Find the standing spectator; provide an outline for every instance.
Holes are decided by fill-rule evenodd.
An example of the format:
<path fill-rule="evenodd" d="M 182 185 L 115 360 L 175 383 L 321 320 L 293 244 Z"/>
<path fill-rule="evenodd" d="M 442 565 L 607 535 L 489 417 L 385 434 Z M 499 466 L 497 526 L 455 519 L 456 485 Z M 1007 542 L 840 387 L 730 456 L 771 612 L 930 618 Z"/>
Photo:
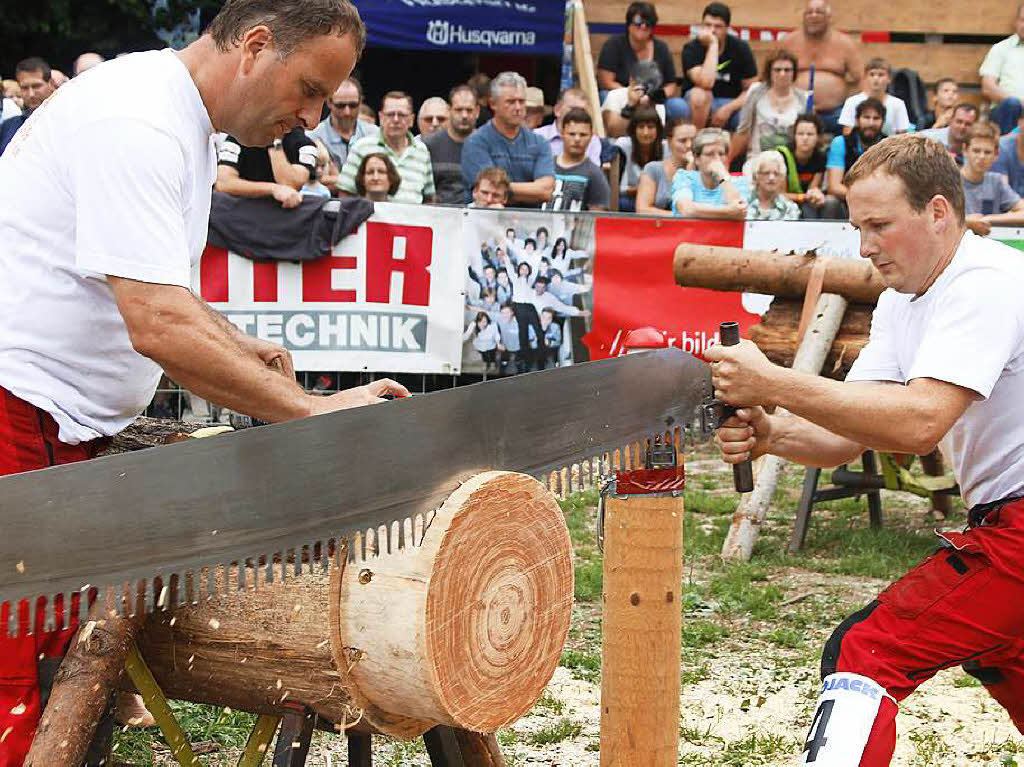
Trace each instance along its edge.
<path fill-rule="evenodd" d="M 479 114 L 476 127 L 481 127 L 493 118 L 494 114 L 490 107 L 491 82 L 491 78 L 484 73 L 478 72 L 469 78 L 467 85 L 473 90 L 476 95 L 479 109 Z"/>
<path fill-rule="evenodd" d="M 398 191 L 402 180 L 390 157 L 383 152 L 366 154 L 361 161 L 356 173 L 354 184 L 356 193 L 361 196 L 374 202 L 384 202 L 390 200 Z"/>
<path fill-rule="evenodd" d="M 994 105 L 989 117 L 999 125 L 1002 133 L 1007 133 L 1012 130 L 1022 113 L 1021 101 L 1024 97 L 1024 3 L 1018 6 L 1015 24 L 1015 32 L 1007 38 L 997 43 L 989 50 L 980 68 L 982 95 Z"/>
<path fill-rule="evenodd" d="M 1016 133 L 1002 137 L 1000 141 L 998 158 L 992 170 L 1005 176 L 1011 187 L 1019 194 L 1024 196 L 1024 113 L 1018 121 L 1018 129 Z"/>
<path fill-rule="evenodd" d="M 390 158 L 401 179 L 401 185 L 393 196 L 394 202 L 411 203 L 433 202 L 435 191 L 429 151 L 423 142 L 412 135 L 411 129 L 414 118 L 412 98 L 402 91 L 391 91 L 384 95 L 379 116 L 382 128 L 379 136 L 367 136 L 352 143 L 338 182 L 338 190 L 345 195 L 356 195 L 355 178 L 356 172 L 366 154 L 382 152 Z"/>
<path fill-rule="evenodd" d="M 500 337 L 498 327 L 492 323 L 489 314 L 484 311 L 479 311 L 473 322 L 468 325 L 463 336 L 463 341 L 472 341 L 473 348 L 480 353 L 485 366 L 485 372 L 497 372 L 498 368 L 497 361 L 497 352 L 500 341 Z"/>
<path fill-rule="evenodd" d="M 832 11 L 828 0 L 808 0 L 803 13 L 802 28 L 786 35 L 781 42 L 782 48 L 795 54 L 798 59 L 798 73 L 796 83 L 800 88 L 809 89 L 810 71 L 814 67 L 813 100 L 813 109 L 822 118 L 826 132 L 833 134 L 840 133 L 839 117 L 850 87 L 861 79 L 862 67 L 858 44 L 849 36 L 832 27 Z"/>
<path fill-rule="evenodd" d="M 257 148 L 244 146 L 231 135 L 226 138 L 218 153 L 217 179 L 213 188 L 217 191 L 239 197 L 271 197 L 287 209 L 298 207 L 302 198 L 299 190 L 315 176 L 317 160 L 316 146 L 306 135 L 301 127 L 296 127 L 268 147 Z"/>
<path fill-rule="evenodd" d="M 447 126 L 449 119 L 449 104 L 443 98 L 434 96 L 427 99 L 422 103 L 417 116 L 417 126 L 420 138 L 424 140 L 429 136 L 441 130 Z"/>
<path fill-rule="evenodd" d="M 693 147 L 693 140 L 696 134 L 696 127 L 682 120 L 675 120 L 670 122 L 665 132 L 669 154 L 661 160 L 651 161 L 644 166 L 637 188 L 636 201 L 636 212 L 641 215 L 671 217 L 675 215 L 672 211 L 672 184 L 674 176 L 678 170 L 692 170 L 694 166 Z"/>
<path fill-rule="evenodd" d="M 611 36 L 603 45 L 598 58 L 596 75 L 601 92 L 627 87 L 635 65 L 639 62 L 650 61 L 655 63 L 661 75 L 660 86 L 647 94 L 653 104 L 664 104 L 669 117 L 688 117 L 690 109 L 685 101 L 677 96 L 677 75 L 671 52 L 664 42 L 655 38 L 653 32 L 658 19 L 655 6 L 648 2 L 632 2 L 626 12 L 626 33 Z"/>
<path fill-rule="evenodd" d="M 899 98 L 887 92 L 891 79 L 891 65 L 883 58 L 873 58 L 865 65 L 863 82 L 864 90 L 847 98 L 844 104 L 839 120 L 845 134 L 851 133 L 856 123 L 856 106 L 868 98 L 873 98 L 883 103 L 885 107 L 885 123 L 881 130 L 888 136 L 907 132 L 911 126 L 905 103 Z"/>
<path fill-rule="evenodd" d="M 23 101 L 22 113 L 5 120 L 0 127 L 0 156 L 2 154 L 18 130 L 31 114 L 55 89 L 50 66 L 40 57 L 32 57 L 21 61 L 15 67 L 15 77 L 21 89 Z"/>
<path fill-rule="evenodd" d="M 826 165 L 826 158 L 820 144 L 823 131 L 823 124 L 820 117 L 813 111 L 799 116 L 794 124 L 792 146 L 783 146 L 778 150 L 786 161 L 787 175 L 786 189 L 788 197 L 800 206 L 801 218 L 810 220 L 843 218 L 842 203 L 834 196 L 825 194 L 823 187 Z"/>
<path fill-rule="evenodd" d="M 654 109 L 648 107 L 639 109 L 632 114 L 626 136 L 616 139 L 615 144 L 621 151 L 625 159 L 620 176 L 620 210 L 634 211 L 635 207 L 636 194 L 643 168 L 652 162 L 660 161 L 664 154 L 663 140 L 664 134 L 662 123 Z"/>
<path fill-rule="evenodd" d="M 921 135 L 934 139 L 945 145 L 958 165 L 964 165 L 964 150 L 967 138 L 977 119 L 978 111 L 974 104 L 962 103 L 955 106 L 947 127 L 936 128 L 920 131 Z"/>
<path fill-rule="evenodd" d="M 751 220 L 796 220 L 800 218 L 800 211 L 796 204 L 785 195 L 786 161 L 777 150 L 767 150 L 757 155 L 752 162 L 751 172 L 754 182 L 753 190 L 749 198 L 746 219 Z"/>
<path fill-rule="evenodd" d="M 688 218 L 742 220 L 746 217 L 747 201 L 747 186 L 744 182 L 729 175 L 725 162 L 727 158 L 729 139 L 727 131 L 717 128 L 706 128 L 699 132 L 694 141 L 694 152 L 697 171 L 678 170 L 673 179 L 673 207 L 679 215 Z"/>
<path fill-rule="evenodd" d="M 955 79 L 950 77 L 943 77 L 936 82 L 933 106 L 933 111 L 927 115 L 924 123 L 928 128 L 935 129 L 947 127 L 950 123 L 959 98 L 959 86 Z"/>
<path fill-rule="evenodd" d="M 77 57 L 73 65 L 73 77 L 77 77 L 84 72 L 106 61 L 103 56 L 94 52 L 88 52 L 82 54 Z"/>
<path fill-rule="evenodd" d="M 845 204 L 847 189 L 844 182 L 845 174 L 868 148 L 886 137 L 882 131 L 886 110 L 882 102 L 872 97 L 861 101 L 855 108 L 856 128 L 848 134 L 836 136 L 831 143 L 826 161 L 826 189 L 829 194 L 837 198 Z"/>
<path fill-rule="evenodd" d="M 491 166 L 483 169 L 479 172 L 472 188 L 472 196 L 473 200 L 469 207 L 492 208 L 504 208 L 508 201 L 511 184 L 508 174 L 503 168 Z"/>
<path fill-rule="evenodd" d="M 504 168 L 511 179 L 511 203 L 521 206 L 536 207 L 550 200 L 554 189 L 554 163 L 547 141 L 524 126 L 526 91 L 527 86 L 524 78 L 513 72 L 503 72 L 491 81 L 491 103 L 494 113 L 493 119 L 478 129 L 467 139 L 463 150 L 462 165 L 463 177 L 468 186 L 474 183 L 478 173 L 485 167 L 494 166 Z"/>
<path fill-rule="evenodd" d="M 466 140 L 475 127 L 479 109 L 472 89 L 466 85 L 457 85 L 449 94 L 450 108 L 447 126 L 424 139 L 430 154 L 437 199 L 439 203 L 460 205 L 466 203 L 466 184 L 463 178 L 461 161 L 463 148 Z"/>
<path fill-rule="evenodd" d="M 625 135 L 630 121 L 637 110 L 654 110 L 662 125 L 667 121 L 664 105 L 654 103 L 648 94 L 660 87 L 660 74 L 654 62 L 637 62 L 630 76 L 628 88 L 615 89 L 608 92 L 601 105 L 602 115 L 608 137 L 620 137 Z"/>
<path fill-rule="evenodd" d="M 564 90 L 559 94 L 558 100 L 553 108 L 554 122 L 534 129 L 534 133 L 546 139 L 551 149 L 552 157 L 557 158 L 562 152 L 562 142 L 561 133 L 562 119 L 567 112 L 573 109 L 581 109 L 588 110 L 588 103 L 585 95 L 582 90 L 573 88 Z M 586 149 L 586 156 L 596 165 L 601 166 L 601 141 L 597 135 L 593 135 Z"/>
<path fill-rule="evenodd" d="M 722 2 L 712 2 L 703 9 L 701 30 L 682 50 L 682 66 L 685 76 L 684 91 L 692 113 L 692 122 L 699 127 L 709 125 L 734 129 L 738 123 L 739 113 L 746 99 L 748 90 L 758 76 L 755 58 L 748 43 L 729 33 L 731 10 Z"/>
<path fill-rule="evenodd" d="M 593 135 L 593 124 L 589 113 L 583 109 L 572 109 L 564 115 L 561 124 L 563 151 L 555 160 L 555 190 L 551 200 L 543 205 L 543 209 L 555 211 L 607 210 L 610 203 L 610 188 L 602 170 L 585 155 Z"/>
<path fill-rule="evenodd" d="M 998 151 L 999 141 L 999 128 L 995 123 L 981 122 L 972 127 L 968 138 L 961 175 L 964 189 L 966 221 L 968 227 L 978 235 L 988 235 L 992 225 L 1017 226 L 1024 224 L 1024 199 L 1011 188 L 1002 174 L 990 172 Z"/>
<path fill-rule="evenodd" d="M 746 101 L 740 112 L 738 128 L 732 139 L 729 159 L 742 158 L 747 154 L 754 159 L 760 152 L 775 149 L 788 143 L 797 116 L 805 110 L 807 92 L 793 86 L 797 63 L 796 56 L 789 51 L 775 50 L 768 55 L 763 66 L 762 80 L 751 87 Z"/>
<path fill-rule="evenodd" d="M 329 115 L 312 131 L 308 132 L 309 138 L 322 140 L 329 152 L 337 174 L 345 164 L 350 146 L 356 141 L 367 136 L 376 136 L 379 132 L 375 126 L 359 119 L 359 111 L 363 103 L 361 83 L 353 77 L 348 77 L 339 87 L 328 101 Z"/>

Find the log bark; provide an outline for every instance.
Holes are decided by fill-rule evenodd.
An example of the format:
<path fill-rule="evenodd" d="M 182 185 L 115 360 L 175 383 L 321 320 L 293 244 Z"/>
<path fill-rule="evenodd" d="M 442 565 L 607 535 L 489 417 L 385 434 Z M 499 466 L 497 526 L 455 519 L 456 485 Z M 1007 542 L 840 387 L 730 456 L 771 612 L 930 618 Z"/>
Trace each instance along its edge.
<path fill-rule="evenodd" d="M 683 243 L 676 248 L 674 256 L 674 275 L 678 285 L 723 291 L 752 292 L 790 298 L 803 298 L 810 273 L 816 264 L 826 264 L 822 292 L 841 295 L 851 302 L 873 305 L 884 288 L 880 276 L 869 260 L 820 257 L 813 254 L 787 254 L 771 251 L 748 250 L 719 246 Z"/>
<path fill-rule="evenodd" d="M 749 561 L 760 529 L 775 493 L 780 475 L 787 460 L 775 455 L 765 455 L 762 460 L 752 492 L 744 495 L 735 512 L 721 552 L 722 558 Z M 819 299 L 813 316 L 798 350 L 792 368 L 797 371 L 816 374 L 820 371 L 841 324 L 847 305 L 843 297 L 832 294 L 822 294 Z"/>
<path fill-rule="evenodd" d="M 776 298 L 760 323 L 751 326 L 750 337 L 772 362 L 788 367 L 793 365 L 796 354 L 796 340 L 801 308 L 801 301 Z M 869 336 L 872 306 L 861 304 L 849 304 L 838 331 L 820 371 L 822 375 L 838 380 L 844 379 L 854 361 L 867 341 Z"/>
<path fill-rule="evenodd" d="M 284 714 L 286 702 L 299 703 L 344 728 L 359 720 L 377 732 L 412 739 L 437 724 L 488 733 L 520 717 L 536 702 L 555 669 L 570 622 L 573 587 L 571 542 L 560 510 L 550 493 L 531 477 L 508 472 L 487 472 L 462 484 L 440 508 L 405 532 L 420 544 L 390 554 L 374 552 L 381 535 L 368 534 L 370 553 L 367 559 L 296 577 L 281 579 L 282 563 L 274 565 L 274 583 L 266 583 L 266 568 L 246 569 L 246 591 L 150 617 L 137 642 L 160 685 L 170 697 L 229 706 L 262 714 Z"/>
<path fill-rule="evenodd" d="M 90 611 L 89 620 L 80 628 L 56 674 L 50 696 L 25 761 L 26 767 L 76 767 L 83 763 L 99 722 L 122 675 L 128 650 L 136 635 L 140 621 L 118 616 L 115 611 L 107 609 L 104 600 L 98 600 Z"/>

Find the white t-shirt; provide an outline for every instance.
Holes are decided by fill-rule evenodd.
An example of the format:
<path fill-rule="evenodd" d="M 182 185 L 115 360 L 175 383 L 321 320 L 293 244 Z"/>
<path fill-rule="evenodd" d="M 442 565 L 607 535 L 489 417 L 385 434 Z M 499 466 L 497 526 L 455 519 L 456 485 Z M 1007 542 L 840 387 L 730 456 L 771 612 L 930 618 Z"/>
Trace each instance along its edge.
<path fill-rule="evenodd" d="M 971 389 L 984 398 L 971 403 L 940 443 L 941 450 L 952 465 L 967 507 L 1024 493 L 1024 344 L 1024 259 L 1018 250 L 967 232 L 952 260 L 925 294 L 918 298 L 888 289 L 880 297 L 873 316 L 869 342 L 851 368 L 846 381 L 892 381 L 903 383 L 925 376 Z"/>
<path fill-rule="evenodd" d="M 190 288 L 190 264 L 198 261 L 205 245 L 216 160 L 210 119 L 188 70 L 172 50 L 133 54 L 108 62 L 87 77 L 71 79 L 34 112 L 0 158 L 0 375 L 0 386 L 54 416 L 61 440 L 71 444 L 117 433 L 144 409 L 153 396 L 162 371 L 157 364 L 135 352 L 105 275 Z"/>
<path fill-rule="evenodd" d="M 617 88 L 608 91 L 604 101 L 601 106 L 602 111 L 611 111 L 619 115 L 623 109 L 628 105 L 628 88 Z M 662 104 L 654 104 L 655 110 L 663 124 L 666 122 L 666 117 L 665 106 Z"/>
<path fill-rule="evenodd" d="M 886 111 L 882 132 L 888 136 L 893 135 L 898 132 L 907 132 L 910 128 L 909 116 L 905 104 L 901 99 L 890 94 L 886 94 L 884 104 Z M 840 125 L 848 127 L 856 127 L 856 107 L 863 101 L 867 99 L 867 95 L 862 92 L 846 98 L 838 121 Z"/>

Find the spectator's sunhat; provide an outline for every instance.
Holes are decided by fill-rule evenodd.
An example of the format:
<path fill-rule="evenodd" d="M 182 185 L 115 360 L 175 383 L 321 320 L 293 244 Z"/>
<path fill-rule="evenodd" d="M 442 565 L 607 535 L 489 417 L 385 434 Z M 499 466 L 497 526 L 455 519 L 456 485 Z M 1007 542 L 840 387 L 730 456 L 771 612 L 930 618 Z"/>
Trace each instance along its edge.
<path fill-rule="evenodd" d="M 552 113 L 552 107 L 548 106 L 544 103 L 544 95 L 542 90 L 536 86 L 527 87 L 526 96 L 526 106 L 527 110 L 534 109 L 542 109 L 545 115 Z"/>

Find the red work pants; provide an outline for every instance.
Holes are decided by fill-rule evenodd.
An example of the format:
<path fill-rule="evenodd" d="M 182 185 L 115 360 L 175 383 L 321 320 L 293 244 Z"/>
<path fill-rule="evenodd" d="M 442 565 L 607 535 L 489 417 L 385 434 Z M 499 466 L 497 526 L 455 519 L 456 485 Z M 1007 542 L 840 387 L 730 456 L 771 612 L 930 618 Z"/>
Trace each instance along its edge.
<path fill-rule="evenodd" d="M 28 604 L 19 604 L 19 636 L 13 639 L 7 635 L 9 604 L 0 609 L 0 767 L 21 767 L 40 717 L 40 696 L 37 673 L 37 660 L 61 657 L 77 628 L 77 604 L 72 604 L 71 620 L 64 620 L 58 608 L 58 627 L 52 631 L 43 631 L 44 611 L 38 608 L 33 634 L 28 634 Z M 52 417 L 0 387 L 0 476 L 93 458 L 110 440 L 102 439 L 76 445 L 64 444 L 57 439 L 58 428 Z M 40 530 L 42 535 L 61 535 L 58 530 Z M 31 509 L 23 509 L 19 513 L 31 514 Z M 38 607 L 46 602 L 41 597 Z"/>
<path fill-rule="evenodd" d="M 982 682 L 992 697 L 1006 709 L 1016 727 L 1024 733 L 1024 500 L 1017 500 L 987 513 L 982 523 L 962 533 L 943 533 L 947 547 L 939 550 L 890 586 L 874 602 L 850 617 L 833 632 L 822 657 L 822 677 L 840 671 L 866 676 L 883 687 L 898 702 L 940 670 L 959 665 Z M 895 717 L 898 707 L 892 700 L 883 697 L 860 762 L 861 767 L 885 767 L 890 764 L 896 741 Z"/>

